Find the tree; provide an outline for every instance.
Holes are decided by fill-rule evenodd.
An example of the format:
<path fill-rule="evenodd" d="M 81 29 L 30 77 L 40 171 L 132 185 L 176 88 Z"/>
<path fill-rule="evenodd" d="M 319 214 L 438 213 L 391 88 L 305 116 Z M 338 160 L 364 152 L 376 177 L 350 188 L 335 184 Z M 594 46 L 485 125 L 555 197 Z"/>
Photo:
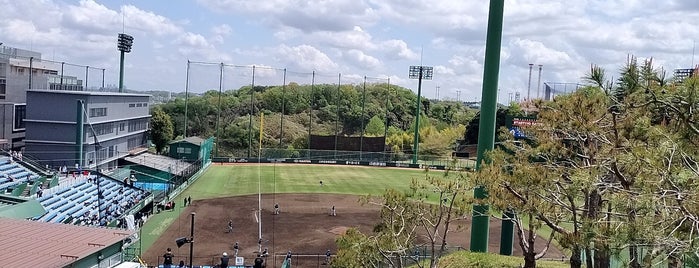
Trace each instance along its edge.
<path fill-rule="evenodd" d="M 506 118 L 509 116 L 515 117 L 516 116 L 522 116 L 523 112 L 517 103 L 513 103 L 506 108 L 501 107 L 497 109 L 496 116 L 496 129 L 505 126 L 506 122 Z M 464 134 L 464 144 L 478 144 L 478 135 L 480 123 L 480 112 L 479 112 L 471 119 L 466 127 Z"/>
<path fill-rule="evenodd" d="M 614 88 L 604 82 L 603 71 L 592 68 L 592 86 L 582 88 L 571 94 L 558 96 L 553 101 L 536 103 L 539 109 L 538 124 L 526 130 L 533 143 L 523 143 L 501 135 L 501 147 L 489 154 L 492 162 L 481 170 L 479 182 L 488 185 L 491 201 L 503 209 L 511 206 L 518 214 L 532 217 L 536 225 L 545 224 L 553 230 L 560 245 L 571 250 L 571 267 L 582 266 L 581 253 L 592 257 L 585 260 L 587 267 L 609 267 L 611 257 L 620 255 L 623 250 L 629 258 L 625 264 L 629 267 L 649 266 L 661 259 L 668 259 L 670 266 L 677 267 L 683 254 L 696 254 L 697 239 L 695 234 L 699 228 L 699 199 L 695 190 L 699 184 L 699 144 L 697 140 L 699 120 L 693 110 L 699 107 L 699 100 L 694 96 L 696 80 L 690 79 L 681 84 L 668 84 L 661 73 L 653 68 L 650 59 L 638 65 L 633 57 L 623 68 L 621 77 Z M 532 252 L 525 250 L 525 265 L 532 268 Z M 641 251 L 648 252 L 641 260 Z"/>
<path fill-rule="evenodd" d="M 402 193 L 392 189 L 387 189 L 381 198 L 366 196 L 361 199 L 364 204 L 380 206 L 381 220 L 375 226 L 372 234 L 364 235 L 355 230 L 344 235 L 336 242 L 338 249 L 338 256 L 333 263 L 333 267 L 376 267 L 382 263 L 386 263 L 391 267 L 404 267 L 406 258 L 414 261 L 418 267 L 424 267 L 424 263 L 419 262 L 411 249 L 417 246 L 418 241 L 426 241 L 429 248 L 430 260 L 429 267 L 437 268 L 441 257 L 447 252 L 447 239 L 452 222 L 462 216 L 470 206 L 466 193 L 471 193 L 472 187 L 464 173 L 455 173 L 445 172 L 435 176 L 425 169 L 425 178 L 414 178 L 411 184 L 411 191 Z M 369 262 L 363 259 L 365 254 L 369 258 Z"/>
<path fill-rule="evenodd" d="M 151 138 L 156 147 L 156 152 L 161 153 L 167 144 L 172 140 L 173 136 L 173 124 L 170 116 L 161 109 L 156 107 L 152 112 L 151 123 Z"/>
<path fill-rule="evenodd" d="M 376 115 L 370 119 L 365 128 L 365 135 L 370 136 L 382 136 L 384 135 L 385 125 L 383 121 L 378 115 Z"/>

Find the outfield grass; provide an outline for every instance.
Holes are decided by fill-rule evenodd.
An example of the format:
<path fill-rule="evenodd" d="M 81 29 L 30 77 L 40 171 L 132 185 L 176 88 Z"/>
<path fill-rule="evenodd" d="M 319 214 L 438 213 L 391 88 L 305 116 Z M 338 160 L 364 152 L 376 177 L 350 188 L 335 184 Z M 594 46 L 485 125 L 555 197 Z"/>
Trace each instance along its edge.
<path fill-rule="evenodd" d="M 408 190 L 413 178 L 423 178 L 427 175 L 424 170 L 413 169 L 346 166 L 327 166 L 296 164 L 274 164 L 218 165 L 212 164 L 198 180 L 191 185 L 174 200 L 178 205 L 177 211 L 181 211 L 182 198 L 189 196 L 195 200 L 253 194 L 258 193 L 258 181 L 262 193 L 326 193 L 364 195 L 382 195 L 385 189 Z M 142 229 L 142 252 L 146 251 L 152 244 L 179 215 L 179 213 L 160 213 L 152 216 Z M 442 172 L 436 171 L 430 171 L 430 175 L 441 176 Z M 322 179 L 324 186 L 319 186 Z"/>

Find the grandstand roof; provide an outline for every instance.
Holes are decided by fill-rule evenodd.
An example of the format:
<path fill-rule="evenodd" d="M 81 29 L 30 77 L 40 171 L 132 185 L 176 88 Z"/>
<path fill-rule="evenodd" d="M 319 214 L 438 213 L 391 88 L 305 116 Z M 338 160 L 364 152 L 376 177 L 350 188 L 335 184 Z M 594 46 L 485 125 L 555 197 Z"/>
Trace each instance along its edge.
<path fill-rule="evenodd" d="M 136 156 L 128 156 L 124 158 L 126 161 L 148 167 L 154 169 L 174 174 L 179 174 L 191 166 L 191 164 L 180 160 L 163 155 L 158 155 L 147 152 Z"/>
<path fill-rule="evenodd" d="M 0 242 L 2 249 L 0 256 L 3 267 L 63 267 L 92 254 L 106 247 L 114 244 L 128 237 L 133 232 L 126 230 L 90 227 L 23 220 L 0 218 Z"/>

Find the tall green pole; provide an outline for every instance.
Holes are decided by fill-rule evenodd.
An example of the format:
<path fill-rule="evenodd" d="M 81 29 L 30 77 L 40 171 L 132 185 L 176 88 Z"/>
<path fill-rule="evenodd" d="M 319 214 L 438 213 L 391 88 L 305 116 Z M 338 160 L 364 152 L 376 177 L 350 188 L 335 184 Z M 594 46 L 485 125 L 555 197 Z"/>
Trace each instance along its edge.
<path fill-rule="evenodd" d="M 119 82 L 119 92 L 123 92 L 124 87 L 123 83 L 124 75 L 124 63 L 125 53 L 126 52 L 122 51 L 120 53 L 120 63 Z"/>
<path fill-rule="evenodd" d="M 484 152 L 494 149 L 495 135 L 495 125 L 497 102 L 497 93 L 502 35 L 503 19 L 504 0 L 491 0 L 490 2 L 485 55 L 483 84 L 482 91 L 482 104 L 480 114 L 479 136 L 478 140 L 476 169 L 480 169 L 481 164 L 484 160 Z M 473 210 L 470 249 L 475 252 L 487 252 L 489 223 L 489 207 L 486 203 L 482 205 L 474 205 Z M 477 186 L 474 191 L 474 197 L 478 199 L 484 199 L 487 195 L 487 190 L 482 186 Z"/>
<path fill-rule="evenodd" d="M 184 119 L 184 123 L 183 138 L 187 138 L 187 132 L 188 112 L 188 94 L 189 84 L 190 64 L 190 60 L 187 60 L 186 70 L 186 74 L 185 95 L 185 104 Z"/>
<path fill-rule="evenodd" d="M 423 66 L 419 66 L 419 70 L 418 87 L 418 91 L 416 103 L 416 114 L 414 130 L 414 136 L 413 155 L 412 164 L 417 164 L 418 157 L 419 135 L 419 121 L 420 117 L 421 95 L 421 84 L 423 76 Z"/>
<path fill-rule="evenodd" d="M 308 153 L 308 158 L 311 159 L 311 142 L 312 120 L 312 116 L 314 100 L 314 91 L 315 75 L 315 71 L 312 71 L 312 79 L 310 95 L 309 102 L 309 116 L 308 137 L 308 147 L 307 145 Z"/>
<path fill-rule="evenodd" d="M 364 137 L 365 133 L 365 122 L 364 124 L 365 118 L 365 114 L 366 92 L 366 84 L 367 78 L 368 77 L 364 76 L 363 88 L 362 92 L 362 96 L 361 117 L 361 126 L 360 147 L 359 157 L 360 161 L 362 160 L 363 142 Z"/>
<path fill-rule="evenodd" d="M 218 104 L 218 108 L 216 126 L 216 137 L 215 139 L 216 141 L 215 156 L 219 157 L 219 145 L 220 147 L 219 133 L 220 123 L 221 105 L 222 85 L 223 81 L 223 74 L 224 64 L 222 61 L 220 64 L 220 72 L 219 85 Z"/>
<path fill-rule="evenodd" d="M 77 163 L 81 168 L 83 165 L 83 154 L 84 132 L 84 125 L 83 127 L 84 121 L 84 100 L 77 100 L 76 119 L 76 155 Z"/>
<path fill-rule="evenodd" d="M 252 141 L 252 131 L 251 133 L 252 127 L 252 117 L 254 110 L 254 87 L 255 67 L 253 64 L 252 69 L 252 83 L 250 97 L 250 104 L 249 121 L 248 132 L 249 144 L 248 148 L 247 157 L 249 158 L 251 157 Z"/>
<path fill-rule="evenodd" d="M 280 121 L 280 131 L 279 148 L 283 148 L 283 137 L 284 131 L 283 133 L 284 128 L 283 125 L 285 109 L 285 102 L 286 104 L 285 95 L 286 74 L 286 68 L 284 68 L 283 76 L 282 93 L 282 103 Z"/>

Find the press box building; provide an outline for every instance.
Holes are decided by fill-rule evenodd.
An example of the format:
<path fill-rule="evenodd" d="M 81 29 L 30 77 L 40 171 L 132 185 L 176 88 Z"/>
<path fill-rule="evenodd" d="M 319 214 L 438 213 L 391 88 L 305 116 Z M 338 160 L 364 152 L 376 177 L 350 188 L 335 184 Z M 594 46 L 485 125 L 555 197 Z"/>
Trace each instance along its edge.
<path fill-rule="evenodd" d="M 26 127 L 25 154 L 30 155 L 40 162 L 53 167 L 66 166 L 73 167 L 76 163 L 83 167 L 110 170 L 117 167 L 117 159 L 146 150 L 150 118 L 149 111 L 150 95 L 108 92 L 45 90 L 28 90 L 27 95 L 27 112 L 25 122 Z"/>

